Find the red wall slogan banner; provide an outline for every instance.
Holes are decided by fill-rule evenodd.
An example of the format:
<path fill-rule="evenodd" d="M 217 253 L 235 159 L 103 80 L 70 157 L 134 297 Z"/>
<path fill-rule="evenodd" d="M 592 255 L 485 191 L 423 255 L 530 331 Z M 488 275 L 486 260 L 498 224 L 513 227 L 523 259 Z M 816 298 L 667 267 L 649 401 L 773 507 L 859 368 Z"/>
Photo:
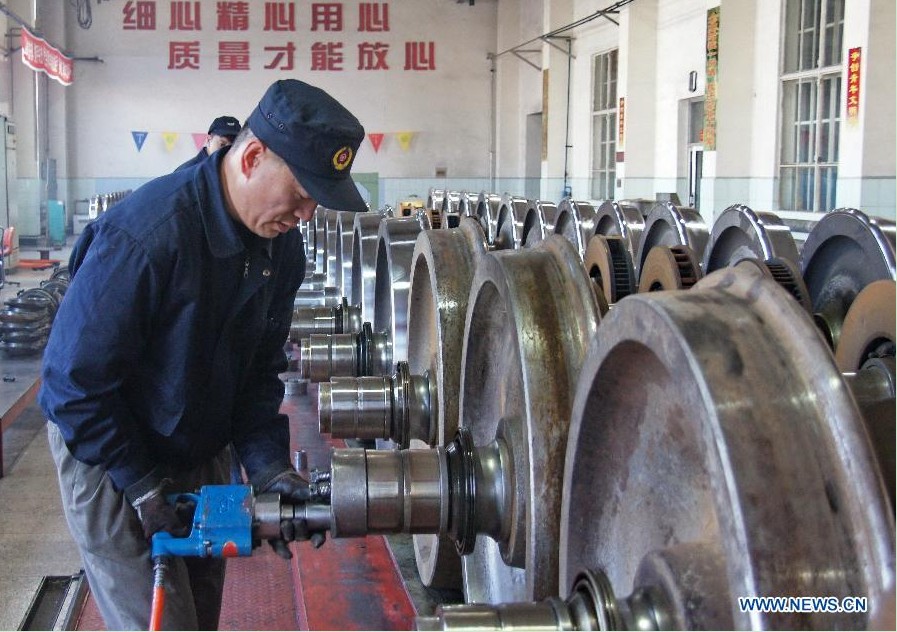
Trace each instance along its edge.
<path fill-rule="evenodd" d="M 849 124 L 856 124 L 859 118 L 860 98 L 861 70 L 861 48 L 858 47 L 849 49 L 848 58 L 847 87 L 846 106 L 847 120 Z"/>
<path fill-rule="evenodd" d="M 73 59 L 65 55 L 42 38 L 36 36 L 23 27 L 21 31 L 22 59 L 23 63 L 34 71 L 43 72 L 65 86 L 71 85 L 73 78 Z"/>
<path fill-rule="evenodd" d="M 393 31 L 390 19 L 390 1 L 360 1 L 355 7 L 346 2 L 312 1 L 307 7 L 291 0 L 270 0 L 265 2 L 225 1 L 204 4 L 198 0 L 125 0 L 122 7 L 122 31 L 169 31 L 167 70 L 204 70 L 211 61 L 221 71 L 255 71 L 260 69 L 287 72 L 307 71 L 322 72 L 383 72 L 394 70 L 409 72 L 429 72 L 438 70 L 436 41 L 411 39 Z M 262 29 L 266 36 L 263 46 L 248 40 L 248 33 Z M 201 34 L 214 32 L 219 37 L 217 42 L 204 41 Z M 347 36 L 356 33 L 363 33 L 365 40 L 357 43 Z"/>

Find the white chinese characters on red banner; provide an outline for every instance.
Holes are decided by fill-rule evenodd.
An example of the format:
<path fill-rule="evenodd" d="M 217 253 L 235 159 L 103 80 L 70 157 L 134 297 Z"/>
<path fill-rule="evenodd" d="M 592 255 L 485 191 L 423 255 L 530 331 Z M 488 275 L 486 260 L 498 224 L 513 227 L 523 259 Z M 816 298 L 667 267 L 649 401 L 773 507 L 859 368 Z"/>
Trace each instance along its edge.
<path fill-rule="evenodd" d="M 21 33 L 22 57 L 23 63 L 34 71 L 43 72 L 65 86 L 71 85 L 73 78 L 73 60 L 62 53 L 42 38 L 36 36 L 23 27 Z"/>
<path fill-rule="evenodd" d="M 265 54 L 262 68 L 268 70 L 295 71 L 299 46 L 303 48 L 311 71 L 341 71 L 351 69 L 362 71 L 388 70 L 394 67 L 409 71 L 432 71 L 436 69 L 436 51 L 434 41 L 406 41 L 396 44 L 386 41 L 384 35 L 374 36 L 372 40 L 354 44 L 336 40 L 321 40 L 321 36 L 349 32 L 390 34 L 390 2 L 359 2 L 356 14 L 341 2 L 318 2 L 302 3 L 286 0 L 260 2 L 234 1 L 219 1 L 214 3 L 214 15 L 202 16 L 203 3 L 196 0 L 127 0 L 122 7 L 122 30 L 163 30 L 167 21 L 169 31 L 202 31 L 204 24 L 211 31 L 211 23 L 222 38 L 218 41 L 217 70 L 252 70 L 251 55 L 253 51 L 249 41 L 233 38 L 233 33 L 250 31 L 250 25 L 262 26 L 264 32 L 287 34 L 301 32 L 313 34 L 314 40 L 307 42 L 293 39 L 266 42 L 262 49 Z M 168 62 L 167 68 L 171 70 L 200 69 L 202 48 L 210 44 L 189 36 L 169 41 Z M 156 14 L 166 10 L 168 15 Z M 398 58 L 403 50 L 404 58 Z"/>

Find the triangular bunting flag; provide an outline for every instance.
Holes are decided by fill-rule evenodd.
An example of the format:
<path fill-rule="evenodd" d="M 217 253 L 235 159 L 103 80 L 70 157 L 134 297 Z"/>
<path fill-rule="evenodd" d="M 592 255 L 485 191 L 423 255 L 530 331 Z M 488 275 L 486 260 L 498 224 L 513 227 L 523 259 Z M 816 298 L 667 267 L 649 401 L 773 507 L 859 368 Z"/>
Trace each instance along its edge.
<path fill-rule="evenodd" d="M 395 134 L 400 146 L 403 151 L 408 151 L 410 147 L 411 141 L 415 133 L 413 132 L 399 132 Z"/>
<path fill-rule="evenodd" d="M 197 151 L 198 151 L 204 147 L 208 136 L 208 134 L 204 133 L 192 133 L 192 137 L 194 141 Z"/>
<path fill-rule="evenodd" d="M 179 135 L 177 132 L 162 132 L 162 137 L 167 151 L 170 152 L 172 151 L 177 140 Z"/>
<path fill-rule="evenodd" d="M 148 134 L 148 132 L 142 131 L 131 131 L 132 137 L 138 151 L 140 152 Z"/>
<path fill-rule="evenodd" d="M 369 133 L 368 136 L 370 142 L 376 154 L 379 151 L 384 137 L 384 133 Z"/>

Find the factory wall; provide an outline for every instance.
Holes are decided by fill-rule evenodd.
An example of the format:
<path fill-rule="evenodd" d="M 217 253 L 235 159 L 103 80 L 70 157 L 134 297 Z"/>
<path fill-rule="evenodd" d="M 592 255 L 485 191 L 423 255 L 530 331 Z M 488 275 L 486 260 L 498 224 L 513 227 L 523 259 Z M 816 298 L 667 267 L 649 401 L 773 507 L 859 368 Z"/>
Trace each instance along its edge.
<path fill-rule="evenodd" d="M 716 72 L 716 147 L 704 146 L 698 204 L 708 221 L 730 204 L 740 202 L 762 210 L 781 210 L 778 173 L 783 112 L 781 80 L 784 0 L 636 0 L 605 18 L 598 18 L 546 42 L 537 38 L 612 4 L 578 0 L 481 0 L 473 6 L 453 0 L 342 1 L 340 24 L 331 16 L 314 16 L 311 0 L 250 4 L 246 31 L 220 30 L 216 0 L 115 0 L 93 5 L 90 29 L 79 28 L 72 4 L 44 0 L 10 0 L 5 6 L 34 21 L 47 39 L 76 56 L 75 81 L 69 88 L 37 76 L 20 62 L 16 25 L 0 14 L 10 36 L 0 66 L 0 109 L 17 127 L 17 194 L 22 236 L 41 232 L 40 208 L 46 199 L 64 199 L 70 218 L 95 193 L 133 188 L 189 159 L 212 117 L 227 113 L 244 119 L 269 83 L 284 77 L 300 78 L 327 89 L 357 114 L 370 134 L 383 134 L 379 150 L 366 138 L 354 167 L 366 196 L 378 207 L 415 193 L 424 197 L 429 187 L 516 194 L 557 201 L 567 192 L 582 200 L 591 197 L 593 59 L 597 55 L 618 50 L 617 98 L 624 98 L 623 139 L 617 139 L 616 199 L 675 194 L 688 205 L 688 107 L 707 97 L 707 12 L 719 10 L 719 48 Z M 862 48 L 860 109 L 855 121 L 845 122 L 845 98 L 840 99 L 840 150 L 836 204 L 891 218 L 895 216 L 895 4 L 889 0 L 852 0 L 846 4 L 843 43 L 846 87 L 846 50 Z M 175 59 L 172 52 L 179 42 L 190 42 L 196 57 Z M 293 30 L 275 13 L 294 9 Z M 142 12 L 151 5 L 156 10 L 151 28 Z M 388 7 L 388 26 L 372 12 Z M 360 51 L 377 46 L 381 57 Z"/>
<path fill-rule="evenodd" d="M 322 4 L 304 0 L 274 2 L 222 3 L 211 0 L 91 3 L 93 21 L 87 30 L 78 26 L 72 4 L 38 0 L 38 10 L 49 40 L 76 56 L 74 83 L 66 88 L 50 83 L 48 99 L 52 150 L 57 156 L 58 189 L 68 195 L 68 210 L 95 193 L 135 188 L 147 180 L 170 171 L 197 152 L 194 134 L 204 135 L 212 118 L 226 113 L 244 119 L 273 80 L 293 77 L 323 87 L 359 117 L 368 133 L 383 134 L 377 151 L 371 139 L 364 140 L 353 169 L 371 204 L 379 206 L 410 194 L 425 195 L 435 179 L 479 190 L 486 189 L 490 158 L 490 69 L 487 54 L 495 49 L 496 2 L 484 1 L 472 6 L 449 0 L 389 0 L 383 3 L 352 0 L 326 4 L 330 12 L 313 13 Z M 20 133 L 21 218 L 28 235 L 37 215 L 35 190 L 40 186 L 33 149 L 24 138 L 31 133 Z M 10 73 L 15 96 L 33 93 L 33 73 L 22 65 L 19 53 L 11 53 L 0 70 L 0 84 L 9 85 Z M 34 130 L 33 100 L 13 109 L 19 131 Z M 219 16 L 219 4 L 248 6 L 248 15 Z M 8 2 L 22 17 L 30 18 L 32 3 Z M 246 26 L 245 30 L 220 30 L 226 20 L 231 28 Z"/>
<path fill-rule="evenodd" d="M 715 76 L 716 104 L 716 147 L 703 146 L 703 175 L 699 189 L 700 208 L 708 222 L 732 203 L 745 203 L 759 210 L 781 210 L 778 171 L 781 150 L 782 102 L 781 80 L 784 0 L 635 0 L 607 18 L 601 17 L 562 34 L 571 38 L 572 50 L 568 86 L 565 54 L 539 39 L 522 48 L 542 48 L 542 77 L 512 53 L 499 57 L 497 71 L 500 92 L 497 119 L 499 182 L 517 183 L 526 153 L 525 120 L 548 102 L 547 147 L 542 148 L 541 195 L 556 202 L 566 187 L 575 198 L 588 199 L 591 194 L 593 57 L 617 48 L 619 62 L 617 96 L 625 99 L 624 139 L 618 139 L 615 198 L 653 198 L 675 192 L 683 204 L 688 204 L 688 105 L 707 98 L 707 11 L 719 10 L 718 63 Z M 884 0 L 851 0 L 845 7 L 839 165 L 836 206 L 852 206 L 892 220 L 895 216 L 895 73 L 895 4 Z M 543 2 L 499 0 L 499 50 L 510 49 L 563 26 L 551 17 L 568 14 L 567 25 L 613 3 L 557 2 L 541 14 L 541 31 L 506 18 Z M 847 51 L 858 46 L 863 52 L 860 111 L 856 121 L 846 121 Z M 546 73 L 550 76 L 545 101 L 540 81 Z M 565 40 L 551 39 L 558 46 L 566 46 Z M 507 94 L 520 94 L 516 104 Z M 569 90 L 569 120 L 565 94 Z M 567 127 L 567 134 L 550 132 Z"/>

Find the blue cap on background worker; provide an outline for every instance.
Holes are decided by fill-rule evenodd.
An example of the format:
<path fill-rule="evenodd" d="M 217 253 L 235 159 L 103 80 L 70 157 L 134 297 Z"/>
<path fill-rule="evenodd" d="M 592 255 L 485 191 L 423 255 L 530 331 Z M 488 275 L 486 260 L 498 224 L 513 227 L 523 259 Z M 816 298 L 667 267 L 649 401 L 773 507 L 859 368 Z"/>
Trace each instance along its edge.
<path fill-rule="evenodd" d="M 221 116 L 213 120 L 209 128 L 205 142 L 203 146 L 194 157 L 178 166 L 174 171 L 179 171 L 197 164 L 203 161 L 212 154 L 223 147 L 231 145 L 242 128 L 241 124 L 237 118 L 230 116 Z"/>
<path fill-rule="evenodd" d="M 230 116 L 222 116 L 215 119 L 210 126 L 208 130 L 208 136 L 220 136 L 227 141 L 227 144 L 231 144 L 241 130 L 241 124 L 237 118 Z"/>

